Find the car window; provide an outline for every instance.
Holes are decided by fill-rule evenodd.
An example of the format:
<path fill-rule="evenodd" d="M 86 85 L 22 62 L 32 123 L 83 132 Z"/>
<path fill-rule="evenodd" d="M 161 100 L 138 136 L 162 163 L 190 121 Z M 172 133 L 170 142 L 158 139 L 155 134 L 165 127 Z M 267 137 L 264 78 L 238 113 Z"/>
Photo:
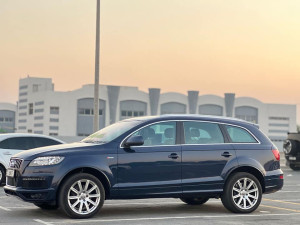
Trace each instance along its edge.
<path fill-rule="evenodd" d="M 214 123 L 202 122 L 191 121 L 189 122 L 184 122 L 184 131 L 185 143 L 188 144 L 207 144 L 220 143 L 224 143 L 224 138 L 222 133 L 218 125 L 219 124 Z"/>
<path fill-rule="evenodd" d="M 162 123 L 157 123 L 143 128 L 134 133 L 133 135 L 140 135 L 144 138 L 144 142 L 143 146 L 148 146 L 169 145 L 175 145 L 176 141 L 176 122 L 160 122 Z"/>
<path fill-rule="evenodd" d="M 35 137 L 34 140 L 35 146 L 38 147 L 42 147 L 46 146 L 55 145 L 61 144 L 61 143 L 52 139 L 45 138 L 39 137 Z"/>
<path fill-rule="evenodd" d="M 233 143 L 257 143 L 256 139 L 247 131 L 245 129 L 238 127 L 226 125 L 226 128 L 229 135 Z"/>
<path fill-rule="evenodd" d="M 0 144 L 0 148 L 7 149 L 26 150 L 30 148 L 29 143 L 26 137 L 12 137 L 14 138 L 10 138 L 3 140 Z"/>

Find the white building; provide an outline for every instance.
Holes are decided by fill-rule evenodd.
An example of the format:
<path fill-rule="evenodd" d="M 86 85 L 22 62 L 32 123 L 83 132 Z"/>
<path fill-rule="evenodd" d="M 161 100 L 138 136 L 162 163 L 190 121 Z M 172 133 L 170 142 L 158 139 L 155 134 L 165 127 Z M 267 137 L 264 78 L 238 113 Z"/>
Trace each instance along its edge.
<path fill-rule="evenodd" d="M 4 133 L 14 132 L 15 130 L 15 119 L 16 109 L 16 105 L 9 103 L 0 103 L 0 133 Z"/>
<path fill-rule="evenodd" d="M 201 114 L 234 117 L 260 124 L 260 129 L 266 134 L 275 142 L 280 149 L 282 142 L 286 137 L 288 132 L 296 132 L 296 105 L 278 104 L 268 104 L 250 97 L 240 97 L 236 98 L 234 93 L 225 93 L 224 97 L 213 95 L 199 95 L 199 91 L 188 91 L 188 95 L 173 92 L 165 93 L 161 93 L 159 88 L 150 88 L 148 93 L 141 91 L 136 87 L 131 87 L 109 86 L 101 85 L 99 95 L 100 99 L 99 122 L 100 128 L 125 118 L 136 116 L 167 114 Z M 65 92 L 54 91 L 54 85 L 50 78 L 38 78 L 28 77 L 20 80 L 19 85 L 19 96 L 16 128 L 18 132 L 29 132 L 57 136 L 70 136 L 75 137 L 82 136 L 86 136 L 92 133 L 93 129 L 93 85 L 85 85 L 81 88 L 73 91 Z"/>

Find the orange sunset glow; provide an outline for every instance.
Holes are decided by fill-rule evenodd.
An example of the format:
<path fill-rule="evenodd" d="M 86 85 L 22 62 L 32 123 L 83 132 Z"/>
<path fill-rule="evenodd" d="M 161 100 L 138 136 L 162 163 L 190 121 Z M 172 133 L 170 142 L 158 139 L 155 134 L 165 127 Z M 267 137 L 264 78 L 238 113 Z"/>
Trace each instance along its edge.
<path fill-rule="evenodd" d="M 161 88 L 163 92 L 175 91 L 185 93 L 189 90 L 197 90 L 202 94 L 214 94 L 223 96 L 225 92 L 232 92 L 239 96 L 251 96 L 264 102 L 300 105 L 300 29 L 300 1 L 296 0 L 154 0 L 147 1 L 136 0 L 101 0 L 101 29 L 100 84 L 136 86 L 143 90 L 153 87 Z M 65 91 L 80 88 L 83 84 L 94 83 L 95 31 L 96 0 L 53 0 L 49 1 L 33 0 L 0 0 L 0 101 L 16 103 L 18 96 L 18 80 L 27 76 L 46 77 L 52 78 L 57 90 Z M 298 122 L 300 117 L 298 112 Z"/>

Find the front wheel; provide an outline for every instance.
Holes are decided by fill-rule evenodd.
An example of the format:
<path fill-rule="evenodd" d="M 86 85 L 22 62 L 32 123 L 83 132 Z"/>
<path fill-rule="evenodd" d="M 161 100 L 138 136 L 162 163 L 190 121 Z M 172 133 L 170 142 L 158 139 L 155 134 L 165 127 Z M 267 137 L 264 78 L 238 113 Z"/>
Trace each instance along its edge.
<path fill-rule="evenodd" d="M 102 184 L 99 179 L 94 176 L 90 174 L 84 173 L 79 173 L 81 174 L 76 174 L 68 178 L 63 184 L 60 191 L 59 196 L 59 205 L 63 212 L 67 214 L 69 217 L 81 219 L 82 218 L 88 218 L 94 216 L 102 207 L 104 202 L 105 196 L 105 192 Z"/>
<path fill-rule="evenodd" d="M 180 198 L 180 200 L 187 204 L 192 205 L 201 205 L 205 203 L 209 200 L 209 198 L 201 197 L 197 197 L 193 198 Z"/>
<path fill-rule="evenodd" d="M 240 173 L 236 173 L 229 177 L 228 181 L 226 182 L 224 192 L 221 198 L 223 205 L 230 211 L 237 213 L 250 213 L 257 209 L 260 204 L 262 196 L 262 190 L 261 185 L 257 178 L 251 174 L 243 172 L 238 172 Z"/>

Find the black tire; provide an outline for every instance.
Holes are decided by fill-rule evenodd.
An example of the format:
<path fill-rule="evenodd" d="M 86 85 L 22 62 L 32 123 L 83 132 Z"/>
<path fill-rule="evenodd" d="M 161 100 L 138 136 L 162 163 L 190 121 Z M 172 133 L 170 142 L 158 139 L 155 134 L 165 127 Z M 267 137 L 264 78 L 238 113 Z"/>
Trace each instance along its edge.
<path fill-rule="evenodd" d="M 39 203 L 34 203 L 34 205 L 44 210 L 54 210 L 58 209 L 58 205 L 57 204 L 53 204 Z"/>
<path fill-rule="evenodd" d="M 262 190 L 261 185 L 257 178 L 251 174 L 244 172 L 239 172 L 230 176 L 227 181 L 225 185 L 224 191 L 221 197 L 222 202 L 225 208 L 232 212 L 237 213 L 250 213 L 256 210 L 260 204 L 262 196 Z M 246 182 L 246 188 L 244 184 L 240 183 L 242 187 L 238 184 L 239 181 Z M 253 180 L 253 185 L 247 188 Z M 252 201 L 253 207 L 248 203 Z M 241 192 L 237 192 L 236 190 L 241 190 Z M 253 189 L 250 188 L 253 187 Z"/>
<path fill-rule="evenodd" d="M 0 165 L 0 186 L 4 184 L 6 180 L 6 171 L 4 167 Z"/>
<path fill-rule="evenodd" d="M 205 203 L 210 199 L 206 197 L 196 197 L 194 198 L 180 198 L 180 200 L 187 204 L 192 205 L 201 205 Z"/>
<path fill-rule="evenodd" d="M 288 139 L 284 141 L 283 148 L 285 154 L 288 155 L 295 155 L 298 151 L 298 149 L 300 146 L 298 142 L 299 141 L 293 140 Z"/>
<path fill-rule="evenodd" d="M 290 164 L 290 168 L 295 171 L 299 171 L 300 169 L 300 165 L 298 168 L 296 165 L 292 164 Z"/>
<path fill-rule="evenodd" d="M 105 199 L 105 191 L 103 186 L 99 179 L 94 176 L 90 174 L 84 173 L 78 173 L 80 174 L 75 174 L 71 176 L 65 180 L 61 187 L 58 199 L 58 204 L 62 211 L 70 217 L 80 219 L 89 218 L 97 214 L 102 207 Z M 95 200 L 96 205 L 93 205 L 86 200 L 87 199 L 94 198 L 87 195 L 100 195 L 99 199 Z M 88 180 L 90 184 L 88 186 L 96 187 L 96 189 L 90 193 L 88 191 L 84 191 Z M 82 192 L 78 191 L 80 188 L 78 184 L 79 181 L 82 187 Z M 69 200 L 68 195 L 78 199 Z M 77 194 L 71 190 L 72 185 L 77 192 Z M 70 205 L 74 205 L 78 200 L 79 202 L 72 209 Z M 92 211 L 88 212 L 88 208 L 91 206 Z M 77 189 L 75 188 L 77 184 Z M 84 182 L 86 182 L 84 186 Z M 78 206 L 80 207 L 75 207 Z"/>

